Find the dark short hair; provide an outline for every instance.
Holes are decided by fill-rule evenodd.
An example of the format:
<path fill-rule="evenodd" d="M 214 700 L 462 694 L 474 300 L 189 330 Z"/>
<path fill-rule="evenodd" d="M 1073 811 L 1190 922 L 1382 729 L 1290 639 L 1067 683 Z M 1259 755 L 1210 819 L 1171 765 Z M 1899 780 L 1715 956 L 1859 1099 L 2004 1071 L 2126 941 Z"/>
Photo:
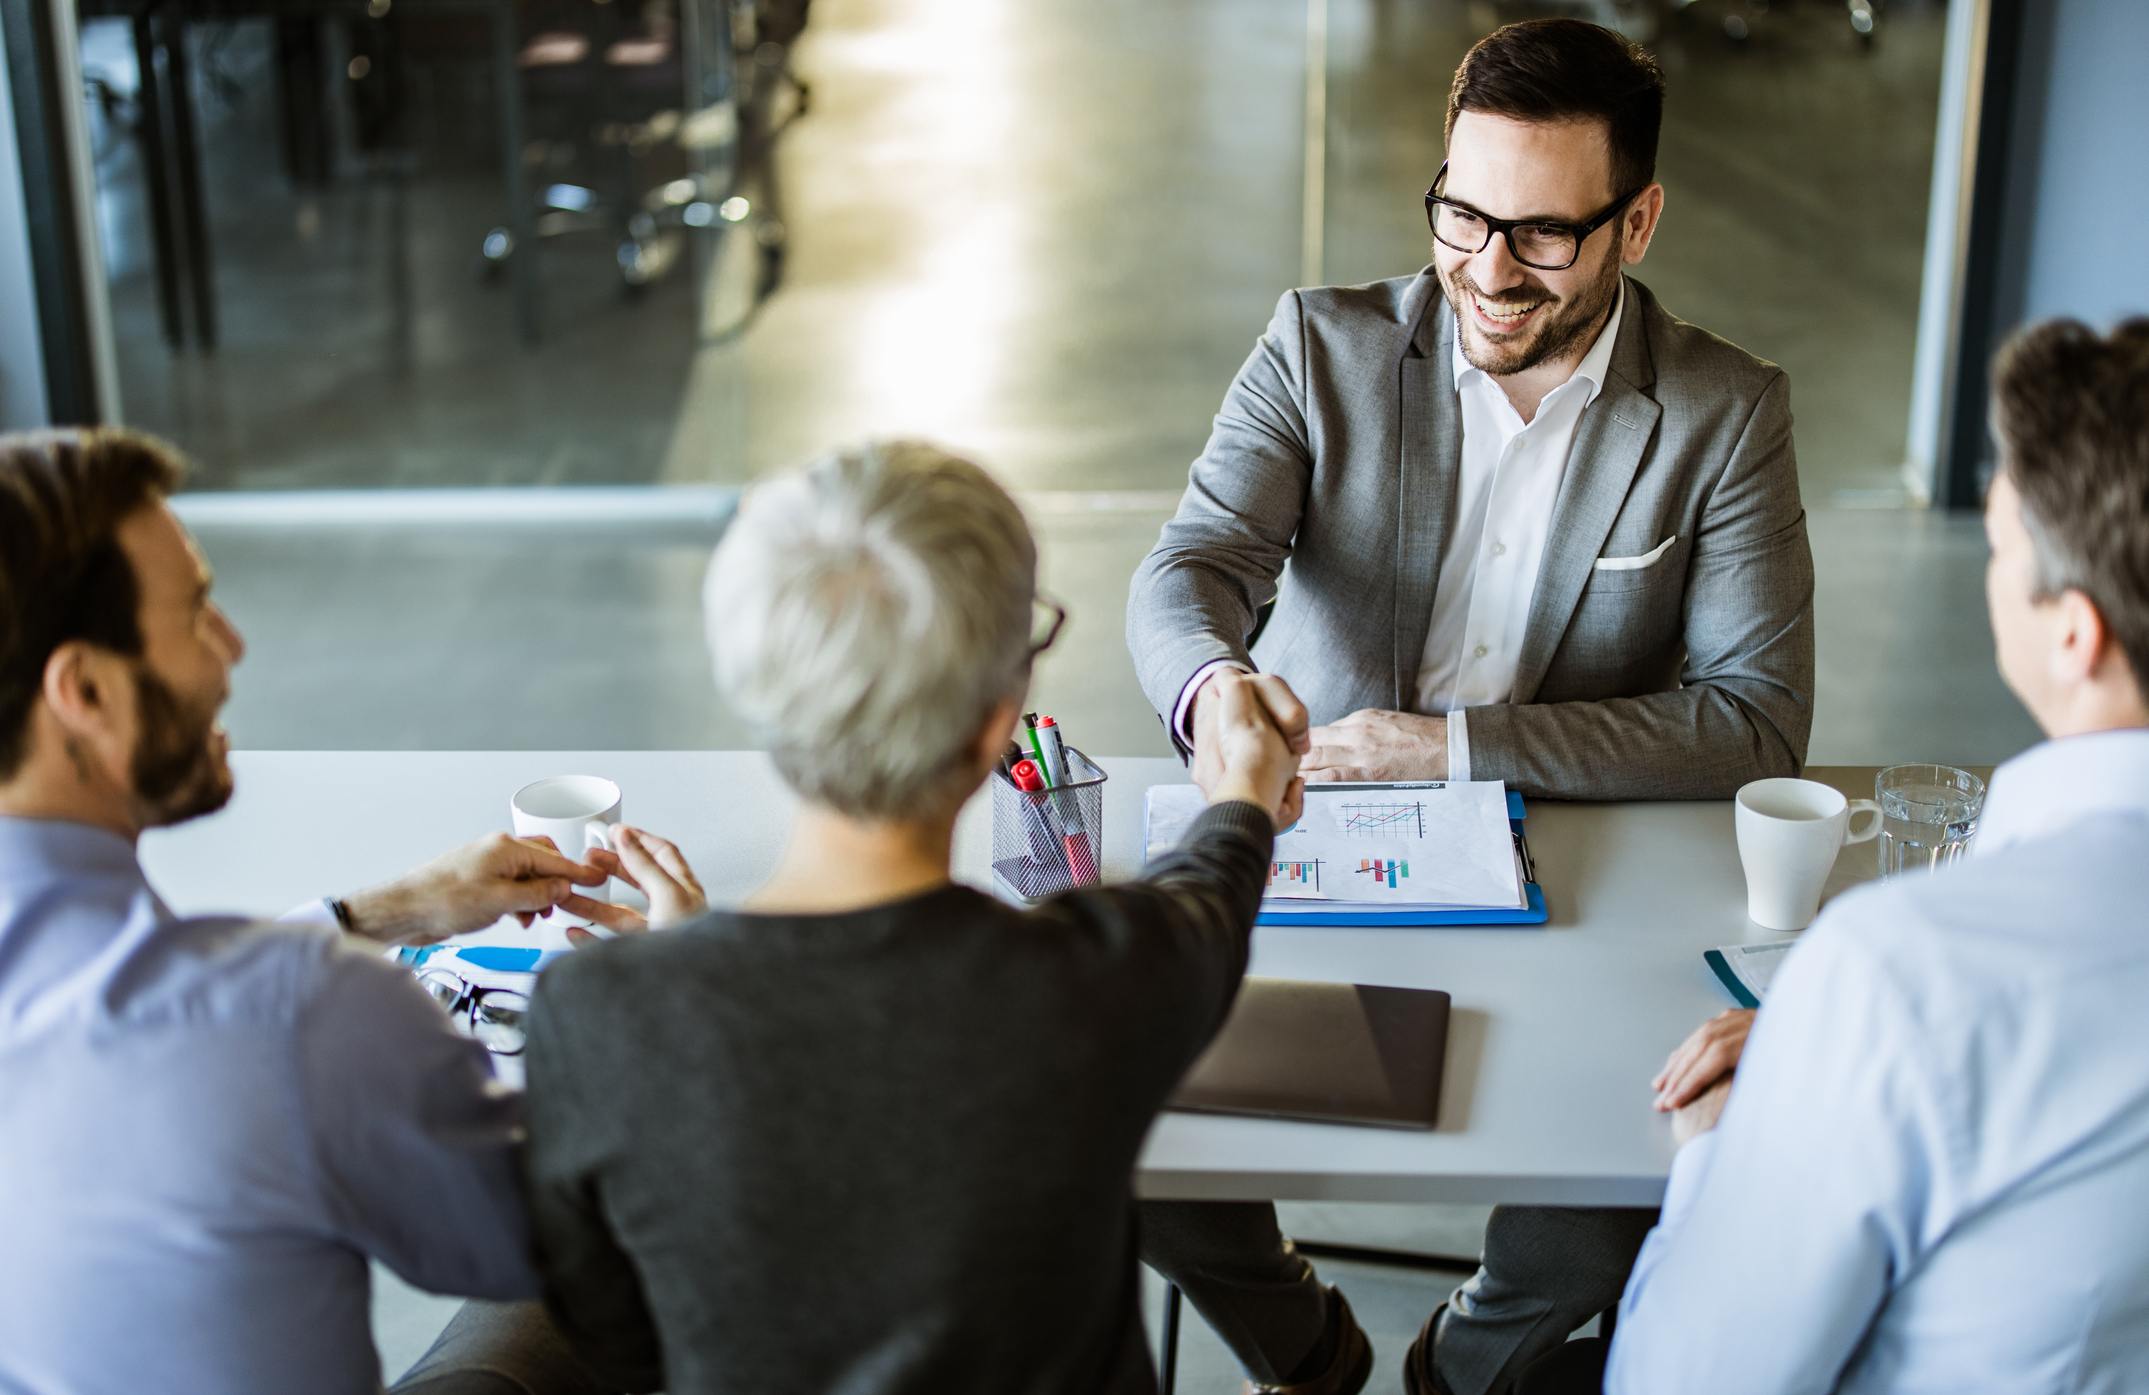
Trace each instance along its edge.
<path fill-rule="evenodd" d="M 1993 372 L 1993 429 L 2001 450 L 2001 467 L 2020 496 L 2022 519 L 2033 543 L 2040 597 L 2078 589 L 2096 605 L 2136 681 L 2149 685 L 2149 318 L 2132 318 L 2104 336 L 2071 318 L 2040 323 L 2016 334 L 2000 351 Z"/>
<path fill-rule="evenodd" d="M 1608 125 L 1614 197 L 1635 193 L 1653 181 L 1664 99 L 1664 79 L 1657 61 L 1643 48 L 1608 28 L 1576 19 L 1546 19 L 1511 23 L 1491 32 L 1470 49 L 1455 72 L 1447 108 L 1443 140 L 1450 143 L 1458 115 L 1470 111 L 1529 121 L 1600 119 Z"/>
<path fill-rule="evenodd" d="M 98 428 L 0 436 L 0 779 L 14 775 L 27 755 L 29 721 L 50 655 L 62 644 L 79 639 L 126 655 L 139 655 L 144 645 L 138 619 L 139 594 L 135 574 L 116 536 L 122 521 L 174 491 L 184 473 L 184 460 L 166 444 L 128 431 Z"/>

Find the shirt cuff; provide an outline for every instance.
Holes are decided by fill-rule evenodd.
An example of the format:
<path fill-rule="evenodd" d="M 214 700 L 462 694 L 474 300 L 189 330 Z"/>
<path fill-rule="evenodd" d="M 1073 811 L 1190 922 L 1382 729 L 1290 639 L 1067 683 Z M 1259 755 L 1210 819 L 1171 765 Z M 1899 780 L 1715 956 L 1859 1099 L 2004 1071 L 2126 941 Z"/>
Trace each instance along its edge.
<path fill-rule="evenodd" d="M 333 928 L 340 928 L 340 922 L 331 909 L 327 897 L 297 905 L 276 918 L 280 922 L 323 925 Z"/>
<path fill-rule="evenodd" d="M 1230 658 L 1211 661 L 1198 669 L 1182 690 L 1175 704 L 1171 726 L 1185 747 L 1191 751 L 1194 744 L 1190 718 L 1194 697 L 1210 676 L 1220 670 L 1227 669 L 1241 673 L 1251 672 L 1246 666 Z"/>
<path fill-rule="evenodd" d="M 1702 1184 L 1718 1136 L 1714 1128 L 1688 1141 L 1675 1155 L 1668 1179 L 1659 1225 L 1668 1228 L 1677 1225 L 1691 1206 Z"/>
<path fill-rule="evenodd" d="M 1465 711 L 1457 710 L 1449 713 L 1446 720 L 1447 743 L 1448 747 L 1447 778 L 1453 781 L 1469 781 L 1471 777 L 1471 756 Z"/>

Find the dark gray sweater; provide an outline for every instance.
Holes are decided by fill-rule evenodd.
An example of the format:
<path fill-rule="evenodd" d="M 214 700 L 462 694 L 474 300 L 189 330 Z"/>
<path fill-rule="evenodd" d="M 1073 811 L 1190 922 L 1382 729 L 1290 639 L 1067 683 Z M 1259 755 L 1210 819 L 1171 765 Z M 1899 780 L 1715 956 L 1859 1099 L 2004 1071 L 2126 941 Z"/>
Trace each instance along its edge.
<path fill-rule="evenodd" d="M 549 968 L 536 991 L 528 1051 L 531 1192 L 549 1301 L 570 1339 L 605 1379 L 679 1395 L 1090 1395 L 1155 1390 L 1139 1310 L 1131 1172 L 1153 1115 L 1223 1021 L 1242 976 L 1274 832 L 1266 813 L 1234 802 L 1211 808 L 1144 881 L 1065 894 L 1025 911 L 957 886 L 851 914 L 794 917 L 716 912 L 685 928 L 587 948 Z"/>

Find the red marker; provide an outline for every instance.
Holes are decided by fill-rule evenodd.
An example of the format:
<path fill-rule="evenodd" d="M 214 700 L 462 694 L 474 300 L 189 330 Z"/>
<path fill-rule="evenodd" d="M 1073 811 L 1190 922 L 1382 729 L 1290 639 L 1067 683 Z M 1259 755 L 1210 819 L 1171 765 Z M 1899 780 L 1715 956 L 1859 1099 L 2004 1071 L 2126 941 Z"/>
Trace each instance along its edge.
<path fill-rule="evenodd" d="M 1045 826 L 1047 838 L 1057 841 L 1064 851 L 1071 877 L 1077 885 L 1099 880 L 1095 863 L 1089 852 L 1086 839 L 1066 834 L 1059 829 L 1047 799 L 1038 799 L 1030 802 Z M 1017 789 L 1025 793 L 1043 794 L 1047 787 L 1035 761 L 1026 758 L 1016 764 L 1011 771 L 1011 778 Z"/>

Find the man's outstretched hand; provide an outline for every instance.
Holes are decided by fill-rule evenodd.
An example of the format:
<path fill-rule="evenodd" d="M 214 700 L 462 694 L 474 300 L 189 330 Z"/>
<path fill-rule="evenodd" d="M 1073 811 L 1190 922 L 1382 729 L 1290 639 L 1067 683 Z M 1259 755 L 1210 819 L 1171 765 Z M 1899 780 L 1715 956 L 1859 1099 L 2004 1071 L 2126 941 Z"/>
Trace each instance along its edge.
<path fill-rule="evenodd" d="M 1303 705 L 1282 678 L 1223 670 L 1205 682 L 1192 716 L 1196 738 L 1192 777 L 1213 803 L 1229 799 L 1243 799 L 1269 810 L 1279 829 L 1296 822 L 1302 806 L 1303 784 L 1296 772 L 1307 745 L 1308 717 Z"/>
<path fill-rule="evenodd" d="M 545 838 L 521 839 L 497 832 L 453 851 L 389 883 L 344 898 L 352 933 L 385 943 L 429 943 L 485 927 L 509 913 L 528 923 L 536 916 L 575 898 L 574 886 L 599 887 L 608 879 L 609 870 L 565 857 Z"/>

